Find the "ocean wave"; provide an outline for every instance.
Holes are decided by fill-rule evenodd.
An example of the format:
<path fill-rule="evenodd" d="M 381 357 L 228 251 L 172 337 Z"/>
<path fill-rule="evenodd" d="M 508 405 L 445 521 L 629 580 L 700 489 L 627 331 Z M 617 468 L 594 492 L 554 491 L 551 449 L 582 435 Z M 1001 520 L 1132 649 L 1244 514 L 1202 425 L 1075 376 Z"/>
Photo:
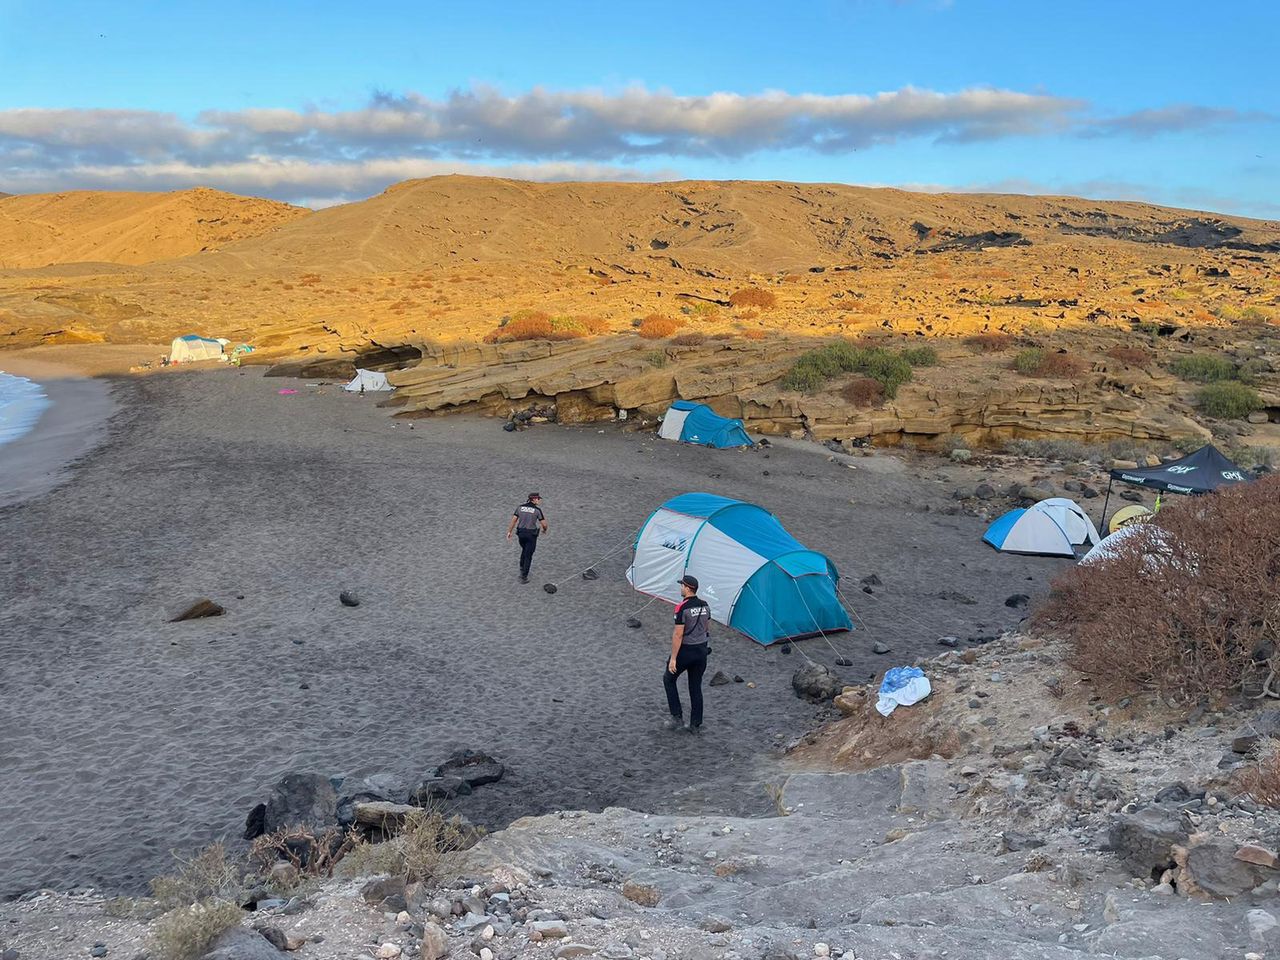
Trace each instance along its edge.
<path fill-rule="evenodd" d="M 0 372 L 0 446 L 22 436 L 32 428 L 50 403 L 39 384 L 28 379 Z"/>

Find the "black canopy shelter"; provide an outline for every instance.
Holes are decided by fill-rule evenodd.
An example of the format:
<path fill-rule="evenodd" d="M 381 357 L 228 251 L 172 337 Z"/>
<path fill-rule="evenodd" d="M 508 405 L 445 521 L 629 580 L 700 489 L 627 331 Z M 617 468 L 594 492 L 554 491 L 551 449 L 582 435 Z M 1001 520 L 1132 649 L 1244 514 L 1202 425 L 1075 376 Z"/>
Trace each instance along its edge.
<path fill-rule="evenodd" d="M 1106 511 L 1113 481 L 1148 487 L 1157 491 L 1191 495 L 1205 494 L 1224 486 L 1245 482 L 1250 478 L 1211 443 L 1178 460 L 1146 468 L 1112 469 L 1103 510 L 1103 528 L 1106 524 Z"/>

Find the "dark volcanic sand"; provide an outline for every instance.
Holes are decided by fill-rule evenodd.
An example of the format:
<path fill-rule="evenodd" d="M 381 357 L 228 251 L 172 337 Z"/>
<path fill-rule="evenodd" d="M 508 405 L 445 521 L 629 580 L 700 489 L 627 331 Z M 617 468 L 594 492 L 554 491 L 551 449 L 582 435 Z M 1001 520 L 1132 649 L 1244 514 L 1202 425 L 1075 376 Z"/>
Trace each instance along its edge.
<path fill-rule="evenodd" d="M 1021 616 L 1002 604 L 1011 592 L 1038 593 L 1063 562 L 998 555 L 980 542 L 981 522 L 920 511 L 950 494 L 894 455 L 858 460 L 856 470 L 829 461 L 816 446 L 776 445 L 769 455 L 688 447 L 608 426 L 540 426 L 512 435 L 489 419 L 392 420 L 371 401 L 324 387 L 231 370 L 154 376 L 119 388 L 129 409 L 110 440 L 58 490 L 0 513 L 0 897 L 44 885 L 135 889 L 171 864 L 170 854 L 241 832 L 245 813 L 286 770 L 333 774 L 383 770 L 416 781 L 457 746 L 484 749 L 508 763 L 507 777 L 464 800 L 461 811 L 490 825 L 559 808 L 669 809 L 692 801 L 743 811 L 768 803 L 759 788 L 734 789 L 767 773 L 771 748 L 811 726 L 819 709 L 794 697 L 789 677 L 804 660 L 716 628 L 711 666 L 756 682 L 707 688 L 707 729 L 701 740 L 659 729 L 665 710 L 660 680 L 670 633 L 668 606 L 655 602 L 639 614 L 643 629 L 627 629 L 624 618 L 646 602 L 624 582 L 628 550 L 602 563 L 594 583 L 577 577 L 584 564 L 627 539 L 663 499 L 699 489 L 754 501 L 773 511 L 798 539 L 832 557 L 868 630 L 838 636 L 835 643 L 855 664 L 836 671 L 851 683 L 936 647 L 939 635 L 994 634 Z M 503 537 L 510 512 L 530 488 L 542 491 L 552 530 L 537 551 L 531 585 L 516 583 L 516 548 Z M 166 623 L 185 602 L 205 595 L 228 606 L 224 618 Z M 798 646 L 829 667 L 837 655 L 819 638 Z M 875 600 L 860 593 L 855 581 L 874 571 L 884 582 Z M 359 608 L 339 605 L 341 589 L 359 591 Z M 972 606 L 936 597 L 955 590 L 979 601 Z M 894 647 L 889 657 L 870 653 L 876 639 Z M 547 580 L 566 580 L 554 597 L 540 588 Z"/>

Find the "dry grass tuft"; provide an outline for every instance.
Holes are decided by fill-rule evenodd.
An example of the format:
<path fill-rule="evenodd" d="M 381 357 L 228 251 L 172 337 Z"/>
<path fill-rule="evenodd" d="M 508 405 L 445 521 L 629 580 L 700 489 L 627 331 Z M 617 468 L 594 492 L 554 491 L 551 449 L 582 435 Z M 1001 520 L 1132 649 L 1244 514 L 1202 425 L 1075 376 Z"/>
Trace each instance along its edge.
<path fill-rule="evenodd" d="M 553 317 L 543 311 L 521 310 L 514 314 L 496 329 L 485 336 L 484 343 L 495 343 L 536 340 L 563 341 L 585 337 L 595 328 L 603 329 L 603 321 L 589 317 Z"/>
<path fill-rule="evenodd" d="M 172 910 L 156 920 L 152 927 L 151 940 L 156 960 L 193 960 L 204 955 L 219 936 L 239 925 L 244 912 L 232 902 L 216 899 L 209 899 Z"/>
<path fill-rule="evenodd" d="M 1270 740 L 1255 753 L 1253 762 L 1237 775 L 1236 782 L 1238 788 L 1249 795 L 1255 803 L 1275 808 L 1280 808 L 1280 741 Z"/>
<path fill-rule="evenodd" d="M 1107 351 L 1107 356 L 1124 364 L 1145 369 L 1153 363 L 1155 358 L 1154 354 L 1150 351 L 1135 347 L 1114 346 Z"/>
<path fill-rule="evenodd" d="M 776 295 L 771 291 L 754 288 L 745 288 L 735 292 L 730 296 L 729 301 L 733 307 L 755 307 L 766 309 L 774 307 L 777 301 Z"/>
<path fill-rule="evenodd" d="M 155 878 L 150 883 L 152 894 L 159 907 L 168 910 L 211 899 L 236 900 L 244 889 L 243 869 L 229 859 L 225 847 L 219 843 L 200 850 L 187 860 L 174 855 L 180 866 L 176 873 Z"/>
<path fill-rule="evenodd" d="M 744 339 L 757 341 L 766 339 L 768 336 L 768 331 L 760 328 L 753 328 L 742 331 L 741 335 Z"/>

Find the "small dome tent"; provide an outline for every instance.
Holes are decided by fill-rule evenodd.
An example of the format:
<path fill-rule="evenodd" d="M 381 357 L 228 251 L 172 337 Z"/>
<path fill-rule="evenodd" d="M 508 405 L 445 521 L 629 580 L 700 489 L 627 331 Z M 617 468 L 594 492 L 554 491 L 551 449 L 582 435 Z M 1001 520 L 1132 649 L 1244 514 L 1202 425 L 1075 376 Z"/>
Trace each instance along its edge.
<path fill-rule="evenodd" d="M 358 393 L 389 391 L 394 388 L 389 384 L 386 373 L 361 369 L 357 369 L 355 377 L 344 386 L 344 391 Z"/>
<path fill-rule="evenodd" d="M 723 448 L 755 445 L 749 437 L 741 420 L 721 417 L 706 405 L 683 400 L 674 401 L 663 419 L 658 433 L 661 438 Z"/>
<path fill-rule="evenodd" d="M 669 500 L 649 517 L 636 539 L 634 560 L 626 575 L 636 590 L 675 603 L 680 599 L 678 580 L 688 572 L 700 580 L 699 595 L 710 604 L 713 619 L 767 645 L 782 639 L 853 629 L 852 624 L 840 602 L 836 588 L 839 573 L 824 555 L 811 551 L 794 539 L 773 515 L 756 505 L 704 493 L 688 493 Z"/>
<path fill-rule="evenodd" d="M 1132 543 L 1147 561 L 1144 565 L 1150 568 L 1156 568 L 1163 562 L 1171 562 L 1176 553 L 1171 538 L 1164 530 L 1142 520 L 1127 523 L 1108 535 L 1089 551 L 1081 561 L 1084 566 L 1107 562 L 1120 556 L 1126 543 Z"/>
<path fill-rule="evenodd" d="M 1048 514 L 1066 534 L 1073 545 L 1096 544 L 1101 538 L 1092 520 L 1078 504 L 1068 498 L 1055 497 L 1041 501 L 1033 505 L 1029 510 Z"/>
<path fill-rule="evenodd" d="M 171 349 L 169 359 L 169 363 L 183 363 L 222 359 L 224 351 L 222 341 L 192 334 L 175 338 L 171 343 Z"/>
<path fill-rule="evenodd" d="M 1010 511 L 998 518 L 989 526 L 982 539 L 999 551 L 1018 554 L 1075 557 L 1075 548 L 1070 537 L 1050 512 L 1019 508 Z"/>

